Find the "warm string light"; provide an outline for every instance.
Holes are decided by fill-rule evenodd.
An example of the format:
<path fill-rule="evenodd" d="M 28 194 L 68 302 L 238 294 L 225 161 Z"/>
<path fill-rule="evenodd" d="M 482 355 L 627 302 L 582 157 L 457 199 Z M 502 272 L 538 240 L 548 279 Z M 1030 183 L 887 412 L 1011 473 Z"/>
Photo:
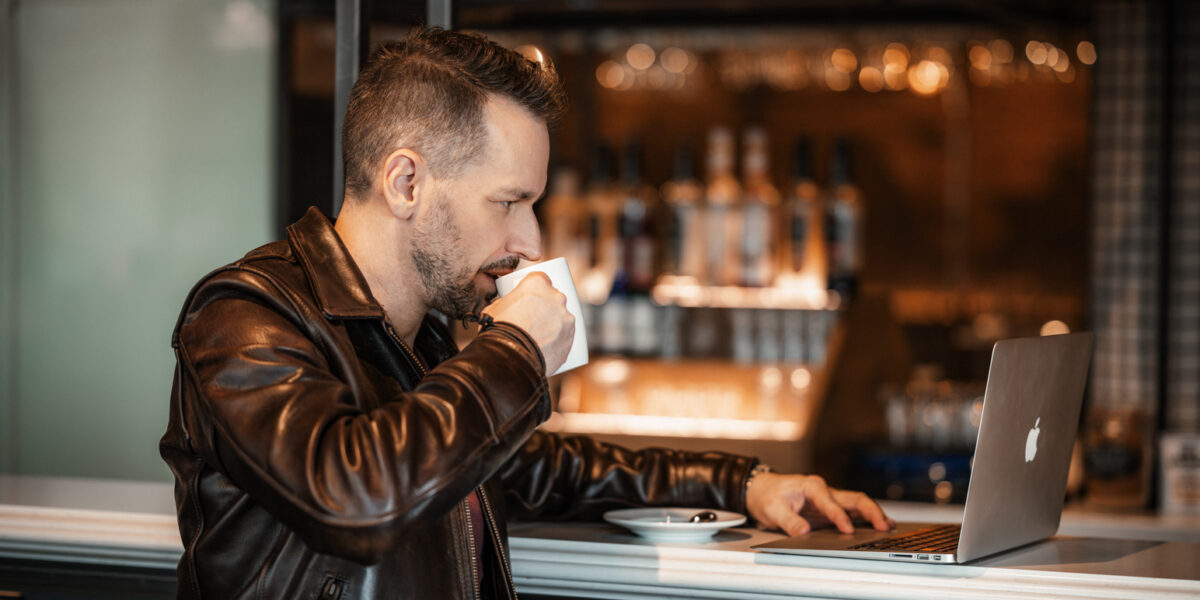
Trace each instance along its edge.
<path fill-rule="evenodd" d="M 1019 60 L 1011 44 L 1004 40 L 995 40 L 989 43 L 970 42 L 968 54 L 970 69 L 969 77 L 972 83 L 981 86 L 1009 84 L 1015 81 L 1026 82 L 1031 80 L 1073 82 L 1076 76 L 1076 64 L 1086 66 L 1094 64 L 1096 57 L 1095 46 L 1089 41 L 1080 41 L 1076 46 L 1074 60 L 1069 51 L 1051 42 L 1034 39 L 1029 39 L 1021 49 Z"/>
<path fill-rule="evenodd" d="M 659 52 L 647 43 L 639 42 L 630 46 L 623 52 L 601 63 L 595 71 L 596 80 L 602 87 L 620 91 L 645 88 L 661 90 L 682 89 L 687 86 L 690 75 L 695 71 L 698 61 L 691 52 L 674 46 L 668 47 Z"/>
<path fill-rule="evenodd" d="M 988 41 L 968 41 L 957 59 L 953 44 L 922 42 L 911 44 L 896 42 L 859 49 L 847 44 L 837 44 L 822 52 L 793 48 L 777 50 L 738 49 L 714 51 L 709 59 L 712 71 L 723 84 L 737 91 L 763 84 L 782 91 L 802 90 L 814 84 L 824 89 L 841 92 L 856 89 L 872 93 L 906 90 L 922 96 L 936 95 L 946 88 L 961 67 L 972 84 L 982 87 L 1030 81 L 1074 81 L 1078 66 L 1093 65 L 1097 57 L 1094 45 L 1087 40 L 1076 43 L 1074 54 L 1052 42 L 1031 39 L 1016 47 L 1006 39 L 995 39 Z M 596 68 L 595 77 L 601 87 L 613 90 L 652 89 L 665 90 L 686 88 L 701 65 L 701 56 L 677 45 L 657 49 L 648 42 L 639 41 L 614 52 Z"/>

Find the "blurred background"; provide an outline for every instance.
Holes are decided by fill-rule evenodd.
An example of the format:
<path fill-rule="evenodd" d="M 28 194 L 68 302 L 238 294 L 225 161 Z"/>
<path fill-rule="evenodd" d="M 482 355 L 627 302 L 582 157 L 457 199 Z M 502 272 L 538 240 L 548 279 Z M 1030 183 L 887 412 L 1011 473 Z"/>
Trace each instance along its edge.
<path fill-rule="evenodd" d="M 1002 338 L 1088 330 L 1097 340 L 1069 490 L 1073 500 L 1104 509 L 1200 511 L 1200 9 L 1187 2 L 977 1 L 459 0 L 450 21 L 558 68 L 571 98 L 570 112 L 552 134 L 549 190 L 538 206 L 547 256 L 567 256 L 586 304 L 592 364 L 552 380 L 558 411 L 546 428 L 641 446 L 652 444 L 756 454 L 779 470 L 811 471 L 891 500 L 963 501 L 992 344 Z M 335 3 L 309 0 L 5 0 L 2 38 L 0 341 L 0 469 L 7 473 L 170 480 L 157 454 L 174 367 L 169 335 L 188 288 L 205 272 L 275 238 L 311 204 L 334 213 Z M 400 39 L 426 16 L 425 2 L 367 2 L 363 46 Z"/>

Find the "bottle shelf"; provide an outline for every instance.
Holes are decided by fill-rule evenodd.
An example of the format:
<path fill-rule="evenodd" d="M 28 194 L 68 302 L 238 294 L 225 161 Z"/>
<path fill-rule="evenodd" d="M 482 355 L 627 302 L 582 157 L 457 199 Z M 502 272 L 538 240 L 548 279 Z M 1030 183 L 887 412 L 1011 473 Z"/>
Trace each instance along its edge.
<path fill-rule="evenodd" d="M 598 357 L 586 366 L 562 375 L 554 392 L 556 411 L 541 429 L 568 435 L 586 435 L 633 449 L 665 446 L 699 452 L 715 450 L 753 455 L 785 472 L 811 472 L 814 429 L 827 385 L 828 367 L 819 364 L 787 362 L 745 364 L 727 360 L 697 359 L 658 360 L 654 359 L 628 359 L 609 355 Z"/>
<path fill-rule="evenodd" d="M 651 296 L 655 303 L 666 306 L 678 306 L 690 308 L 762 309 L 777 310 L 835 311 L 842 307 L 842 300 L 836 291 L 824 289 L 815 285 L 806 285 L 804 280 L 771 287 L 750 287 L 701 285 L 692 278 L 677 276 L 663 276 L 652 290 Z"/>
<path fill-rule="evenodd" d="M 577 371 L 564 375 L 558 395 L 556 416 L 545 427 L 550 430 L 571 433 L 787 441 L 797 441 L 803 437 L 813 416 L 813 389 L 821 372 L 820 366 L 808 364 L 739 364 L 726 361 L 704 360 L 664 361 L 603 356 Z"/>

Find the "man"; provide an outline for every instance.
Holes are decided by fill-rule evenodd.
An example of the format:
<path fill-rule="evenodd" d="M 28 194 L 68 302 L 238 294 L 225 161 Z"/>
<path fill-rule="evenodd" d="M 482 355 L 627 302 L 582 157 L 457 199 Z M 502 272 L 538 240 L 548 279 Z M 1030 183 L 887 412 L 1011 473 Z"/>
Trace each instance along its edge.
<path fill-rule="evenodd" d="M 564 95 L 552 66 L 535 63 L 479 37 L 430 28 L 379 50 L 354 87 L 345 123 L 346 200 L 335 226 L 314 209 L 288 229 L 288 240 L 266 245 L 204 278 L 189 294 L 173 338 L 177 361 L 169 427 L 159 448 L 175 475 L 178 516 L 185 549 L 179 568 L 179 598 L 514 598 L 504 525 L 507 516 L 547 519 L 594 519 L 611 508 L 647 505 L 711 506 L 748 513 L 760 525 L 798 533 L 810 527 L 802 514 L 851 530 L 851 516 L 885 529 L 891 524 L 875 504 L 860 493 L 831 490 L 819 478 L 763 473 L 752 459 L 716 453 L 638 452 L 534 431 L 550 414 L 546 376 L 565 360 L 573 335 L 573 318 L 544 275 L 530 276 L 510 294 L 490 304 L 496 278 L 514 269 L 519 259 L 541 259 L 533 204 L 544 192 L 549 149 L 547 129 L 564 107 Z M 431 308 L 451 318 L 480 320 L 479 336 L 459 352 Z"/>

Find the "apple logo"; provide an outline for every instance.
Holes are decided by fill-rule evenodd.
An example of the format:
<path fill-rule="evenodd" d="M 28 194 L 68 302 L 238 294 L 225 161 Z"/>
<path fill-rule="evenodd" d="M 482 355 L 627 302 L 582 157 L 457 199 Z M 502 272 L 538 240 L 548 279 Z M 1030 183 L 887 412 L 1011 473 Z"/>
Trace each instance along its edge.
<path fill-rule="evenodd" d="M 1034 460 L 1037 452 L 1037 441 L 1040 431 L 1038 425 L 1040 422 L 1040 416 L 1035 422 L 1034 427 L 1029 431 L 1025 447 L 1025 461 L 1030 462 Z"/>

